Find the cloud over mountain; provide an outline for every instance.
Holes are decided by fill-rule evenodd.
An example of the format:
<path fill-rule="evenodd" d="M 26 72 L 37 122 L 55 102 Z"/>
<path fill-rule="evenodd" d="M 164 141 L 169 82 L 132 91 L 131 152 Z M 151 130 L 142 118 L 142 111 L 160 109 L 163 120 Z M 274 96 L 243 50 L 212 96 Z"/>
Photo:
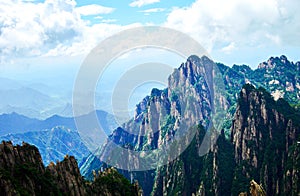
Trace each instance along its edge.
<path fill-rule="evenodd" d="M 300 32 L 299 31 L 300 26 L 298 21 L 300 20 L 300 14 L 297 10 L 300 6 L 300 2 L 296 0 L 280 1 L 282 0 L 268 0 L 264 1 L 254 0 L 247 0 L 243 1 L 235 0 L 224 1 L 220 0 L 196 0 L 191 6 L 182 8 L 175 8 L 170 13 L 165 24 L 166 26 L 181 30 L 193 36 L 209 49 L 216 47 L 223 48 L 227 53 L 230 49 L 237 50 L 242 46 L 257 47 L 268 45 L 294 45 L 299 43 Z"/>

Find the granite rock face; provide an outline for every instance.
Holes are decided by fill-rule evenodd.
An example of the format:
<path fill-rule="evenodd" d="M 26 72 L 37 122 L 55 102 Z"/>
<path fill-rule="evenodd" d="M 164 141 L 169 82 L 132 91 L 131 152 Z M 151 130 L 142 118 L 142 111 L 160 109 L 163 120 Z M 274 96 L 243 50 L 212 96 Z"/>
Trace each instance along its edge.
<path fill-rule="evenodd" d="M 296 112 L 287 102 L 282 99 L 276 101 L 263 89 L 256 89 L 250 85 L 245 85 L 241 92 L 239 102 L 233 123 L 232 130 L 232 141 L 234 149 L 235 162 L 239 167 L 236 171 L 237 173 L 242 172 L 245 180 L 251 178 L 261 183 L 265 188 L 267 195 L 280 195 L 286 193 L 291 193 L 290 182 L 284 180 L 288 171 L 287 167 L 290 159 L 295 159 L 298 155 L 296 154 L 292 155 L 291 148 L 296 147 L 300 132 L 299 121 L 299 116 Z M 294 187 L 293 191 L 300 192 L 299 187 Z M 294 173 L 294 178 L 297 178 L 298 174 Z M 237 181 L 244 178 L 238 179 L 236 174 Z"/>
<path fill-rule="evenodd" d="M 90 195 L 140 195 L 141 193 L 138 184 L 131 184 L 129 181 L 116 171 L 112 172 L 108 170 L 99 173 L 93 182 L 88 182 L 81 176 L 76 159 L 72 156 L 65 155 L 64 160 L 55 164 L 51 162 L 46 168 L 44 167 L 40 153 L 36 147 L 25 143 L 15 146 L 10 142 L 3 142 L 0 145 L 0 193 L 6 195 L 69 195 L 73 196 Z"/>
<path fill-rule="evenodd" d="M 249 181 L 253 179 L 262 184 L 268 195 L 279 195 L 287 192 L 296 196 L 300 189 L 297 184 L 299 177 L 299 159 L 297 143 L 299 139 L 299 115 L 295 109 L 300 103 L 299 62 L 295 63 L 289 61 L 285 56 L 277 57 L 271 57 L 268 61 L 262 63 L 255 71 L 245 65 L 229 67 L 219 63 L 216 64 L 221 73 L 221 77 L 225 90 L 223 96 L 215 96 L 211 85 L 213 80 L 218 77 L 212 68 L 215 64 L 209 58 L 192 56 L 170 75 L 168 86 L 165 90 L 153 89 L 150 95 L 143 99 L 137 106 L 134 118 L 114 131 L 105 145 L 101 147 L 97 153 L 90 155 L 82 165 L 82 171 L 87 177 L 91 171 L 106 165 L 99 160 L 104 160 L 111 155 L 112 150 L 110 143 L 116 144 L 126 149 L 137 151 L 144 151 L 158 149 L 171 141 L 181 127 L 198 128 L 194 139 L 189 146 L 180 156 L 163 167 L 141 173 L 122 171 L 127 178 L 138 180 L 143 188 L 145 194 L 164 195 L 182 194 L 187 195 L 193 194 L 200 195 L 235 195 L 248 190 Z M 209 130 L 219 136 L 216 142 L 211 142 L 211 150 L 202 157 L 200 141 L 208 142 L 204 137 L 208 124 L 213 121 L 211 114 L 214 108 L 212 103 L 217 100 L 222 110 L 226 111 L 225 120 L 222 130 Z M 143 164 L 138 161 L 128 162 L 128 166 Z"/>
<path fill-rule="evenodd" d="M 169 76 L 168 81 L 168 86 L 165 90 L 153 89 L 150 95 L 144 98 L 136 107 L 134 118 L 115 130 L 110 136 L 107 142 L 99 151 L 87 158 L 87 161 L 81 166 L 81 170 L 84 175 L 91 173 L 92 169 L 99 169 L 103 164 L 98 160 L 109 160 L 114 152 L 114 145 L 116 144 L 126 149 L 138 151 L 145 151 L 159 149 L 163 146 L 169 145 L 174 139 L 175 135 L 179 132 L 184 135 L 188 130 L 188 128 L 201 124 L 208 128 L 211 117 L 213 94 L 212 90 L 213 84 L 214 62 L 205 56 L 201 58 L 194 56 L 188 58 L 186 63 L 184 63 Z M 139 181 L 144 190 L 146 195 L 151 193 L 155 174 L 155 169 L 143 172 L 132 172 L 123 171 L 123 174 L 129 178 L 133 178 Z M 138 159 L 123 159 L 119 161 L 127 165 L 129 171 L 133 164 L 137 166 L 141 164 Z M 178 146 L 178 151 L 183 151 L 184 145 Z M 96 164 L 98 168 L 93 168 Z"/>
<path fill-rule="evenodd" d="M 263 89 L 257 89 L 250 85 L 245 85 L 241 91 L 231 130 L 231 138 L 226 138 L 223 130 L 216 143 L 209 153 L 204 156 L 199 156 L 199 148 L 204 137 L 205 131 L 200 128 L 196 137 L 184 153 L 179 157 L 167 165 L 158 169 L 153 191 L 152 194 L 157 195 L 172 195 L 176 194 L 187 195 L 239 195 L 239 193 L 247 195 L 249 188 L 249 182 L 259 182 L 259 186 L 263 188 L 266 195 L 297 195 L 300 193 L 299 186 L 299 146 L 298 142 L 300 134 L 299 114 L 285 101 L 281 99 L 276 101 L 272 98 L 270 94 Z M 250 195 L 257 195 L 256 187 L 257 183 L 251 183 L 252 190 Z"/>

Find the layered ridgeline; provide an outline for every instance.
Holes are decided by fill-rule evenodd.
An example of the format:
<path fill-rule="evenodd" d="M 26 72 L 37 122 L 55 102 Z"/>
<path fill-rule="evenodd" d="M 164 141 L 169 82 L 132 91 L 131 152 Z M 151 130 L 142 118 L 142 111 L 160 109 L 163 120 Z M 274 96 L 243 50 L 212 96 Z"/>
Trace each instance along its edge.
<path fill-rule="evenodd" d="M 296 143 L 296 135 L 287 142 L 285 137 L 275 137 L 286 145 L 284 150 L 279 148 L 278 154 L 282 153 L 282 157 L 271 156 L 276 160 L 287 165 L 278 169 L 286 175 L 276 173 L 277 177 L 272 178 L 267 157 L 248 157 L 252 161 L 256 159 L 255 171 L 260 173 L 247 173 L 244 168 L 251 169 L 250 165 L 241 165 L 248 160 L 238 159 L 242 154 L 251 152 L 238 150 L 242 146 L 253 144 L 246 136 L 237 141 L 235 135 L 241 134 L 232 121 L 237 122 L 237 114 L 243 106 L 240 102 L 240 92 L 244 84 L 250 83 L 257 87 L 263 87 L 274 96 L 276 100 L 282 97 L 295 107 L 299 106 L 300 88 L 299 73 L 300 62 L 294 63 L 287 60 L 285 56 L 270 58 L 267 62 L 261 63 L 258 69 L 254 70 L 247 66 L 238 66 L 228 67 L 222 64 L 217 64 L 222 76 L 225 86 L 225 95 L 218 97 L 222 107 L 227 113 L 223 126 L 224 128 L 214 147 L 206 156 L 198 156 L 205 131 L 210 117 L 212 96 L 206 81 L 210 79 L 204 77 L 204 68 L 212 66 L 213 62 L 206 57 L 199 58 L 193 55 L 169 77 L 169 87 L 164 90 L 153 89 L 151 95 L 147 97 L 137 105 L 135 118 L 117 129 L 110 136 L 108 142 L 95 153 L 102 158 L 110 152 L 109 143 L 113 142 L 125 148 L 140 151 L 159 148 L 163 144 L 168 142 L 172 138 L 183 119 L 185 123 L 195 129 L 195 125 L 200 124 L 197 129 L 195 138 L 187 149 L 178 159 L 166 166 L 144 172 L 135 172 L 121 171 L 128 179 L 137 179 L 142 186 L 145 194 L 149 195 L 154 187 L 153 194 L 196 193 L 201 193 L 225 195 L 236 194 L 243 191 L 247 191 L 250 180 L 254 177 L 257 182 L 263 183 L 269 193 L 282 193 L 283 188 L 287 191 L 293 190 L 297 193 L 297 188 L 293 183 L 297 178 L 298 153 Z M 92 177 L 92 171 L 107 166 L 91 153 L 81 165 L 81 171 L 87 178 Z M 273 133 L 281 132 L 277 126 L 273 126 L 263 125 L 263 128 L 269 127 L 270 134 L 263 134 L 264 141 L 270 141 L 261 147 L 260 143 L 256 144 L 262 153 L 268 145 L 274 145 Z M 278 103 L 286 103 L 285 111 L 279 110 L 288 123 L 293 114 L 288 112 L 293 110 L 288 104 L 280 99 Z M 245 130 L 252 130 L 254 125 L 239 121 Z M 268 107 L 274 109 L 268 110 L 268 115 L 278 110 L 277 105 Z M 296 125 L 292 126 L 295 132 L 299 132 L 298 124 L 292 120 Z M 286 131 L 290 125 L 282 124 L 282 129 Z M 258 139 L 260 135 L 253 132 L 253 137 Z M 268 101 L 272 100 L 271 95 L 269 95 Z M 270 124 L 274 124 L 270 116 Z M 263 132 L 262 127 L 257 127 Z M 262 94 L 268 94 L 264 90 Z M 236 171 L 233 177 L 232 171 Z M 244 174 L 247 178 L 241 178 Z M 278 181 L 282 177 L 286 179 Z M 277 186 L 273 183 L 275 179 Z M 272 103 L 277 103 L 273 99 Z M 260 122 L 262 120 L 254 119 Z"/>
<path fill-rule="evenodd" d="M 36 146 L 39 150 L 43 159 L 44 164 L 48 165 L 52 161 L 61 160 L 67 154 L 77 157 L 76 158 L 79 162 L 90 153 L 90 152 L 81 138 L 77 130 L 74 118 L 55 115 L 49 118 L 42 120 L 31 118 L 15 113 L 5 114 L 0 115 L 0 140 L 11 141 L 15 144 L 22 144 L 23 141 Z M 116 124 L 113 117 L 105 111 L 96 111 L 99 121 L 108 134 L 116 127 Z M 78 118 L 87 122 L 91 114 L 79 116 Z"/>
<path fill-rule="evenodd" d="M 95 177 L 93 182 L 86 181 L 80 174 L 77 162 L 73 156 L 65 156 L 64 160 L 55 164 L 51 163 L 46 167 L 43 165 L 41 156 L 37 148 L 26 143 L 23 143 L 22 146 L 15 146 L 10 142 L 2 142 L 0 145 L 0 189 L 1 195 L 70 195 L 74 196 L 95 195 L 114 195 L 118 196 L 125 195 L 140 195 L 141 193 L 138 184 L 132 184 L 125 178 L 121 175 L 113 168 L 108 169 L 95 175 Z"/>

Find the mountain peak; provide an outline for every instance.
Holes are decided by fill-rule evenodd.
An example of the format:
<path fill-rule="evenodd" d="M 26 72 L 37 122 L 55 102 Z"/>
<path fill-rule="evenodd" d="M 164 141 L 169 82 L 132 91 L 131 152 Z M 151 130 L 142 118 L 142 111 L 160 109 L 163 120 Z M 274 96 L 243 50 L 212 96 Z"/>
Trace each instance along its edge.
<path fill-rule="evenodd" d="M 276 67 L 281 67 L 292 66 L 294 65 L 292 61 L 291 63 L 285 55 L 281 55 L 280 57 L 273 57 L 273 56 L 268 59 L 267 62 L 263 62 L 258 65 L 258 69 L 272 69 Z"/>
<path fill-rule="evenodd" d="M 200 60 L 199 56 L 195 55 L 190 55 L 192 56 L 189 56 L 187 60 L 190 61 L 199 61 Z"/>
<path fill-rule="evenodd" d="M 198 65 L 202 64 L 206 62 L 212 62 L 212 60 L 208 57 L 204 55 L 200 58 L 200 57 L 196 55 L 192 55 L 188 57 L 187 62 L 192 62 L 196 64 L 197 65 Z M 201 62 L 203 63 L 200 63 Z"/>

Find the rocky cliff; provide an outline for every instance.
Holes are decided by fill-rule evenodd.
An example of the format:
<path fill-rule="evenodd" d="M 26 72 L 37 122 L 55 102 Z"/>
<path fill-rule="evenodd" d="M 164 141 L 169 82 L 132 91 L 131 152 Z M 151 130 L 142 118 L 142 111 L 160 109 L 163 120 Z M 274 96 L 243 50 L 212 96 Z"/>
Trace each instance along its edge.
<path fill-rule="evenodd" d="M 168 80 L 168 88 L 163 90 L 153 89 L 150 95 L 145 98 L 137 105 L 134 118 L 117 129 L 111 134 L 106 144 L 98 150 L 100 151 L 88 157 L 86 163 L 81 166 L 84 175 L 91 173 L 91 169 L 98 169 L 104 165 L 98 160 L 111 161 L 111 158 L 119 158 L 118 162 L 124 162 L 126 168 L 130 171 L 133 165 L 142 165 L 138 159 L 134 159 L 127 157 L 124 158 L 119 152 L 118 156 L 112 156 L 115 148 L 114 145 L 116 144 L 126 149 L 137 151 L 145 151 L 160 149 L 174 141 L 176 134 L 186 135 L 189 127 L 193 127 L 200 123 L 207 128 L 211 120 L 213 96 L 213 82 L 212 76 L 214 72 L 213 68 L 215 65 L 209 58 L 205 57 L 200 58 L 196 56 L 192 56 L 188 58 L 187 62 L 183 64 L 171 74 Z M 153 179 L 155 175 L 155 168 L 145 172 L 131 172 L 123 171 L 123 174 L 129 178 L 137 179 L 147 195 L 152 191 Z M 177 152 L 184 151 L 185 147 L 182 145 L 176 149 Z"/>
<path fill-rule="evenodd" d="M 229 107 L 228 112 L 228 117 L 224 127 L 226 130 L 225 132 L 229 137 L 230 133 L 231 121 L 236 110 L 237 102 L 239 97 L 239 93 L 242 88 L 244 84 L 251 84 L 257 88 L 262 87 L 268 91 L 277 101 L 280 97 L 284 99 L 289 103 L 299 108 L 300 104 L 300 73 L 299 68 L 300 62 L 295 63 L 288 60 L 286 56 L 282 55 L 279 57 L 270 57 L 267 61 L 260 63 L 257 68 L 253 70 L 249 66 L 245 65 L 233 65 L 231 68 L 221 63 L 217 63 L 218 66 L 222 74 L 225 86 L 226 92 L 226 99 Z"/>
<path fill-rule="evenodd" d="M 110 169 L 100 173 L 95 178 L 93 182 L 86 181 L 80 174 L 76 159 L 72 156 L 65 156 L 64 160 L 55 164 L 51 162 L 48 167 L 44 167 L 41 156 L 37 148 L 26 143 L 15 146 L 10 142 L 3 142 L 0 145 L 0 189 L 1 195 L 70 195 L 74 196 L 89 195 L 140 195 L 138 184 L 132 184 L 115 170 Z"/>
<path fill-rule="evenodd" d="M 234 149 L 235 161 L 238 167 L 235 169 L 234 184 L 233 189 L 237 190 L 241 183 L 249 181 L 249 178 L 253 178 L 255 181 L 260 182 L 265 189 L 268 195 L 280 195 L 290 193 L 289 195 L 295 195 L 300 192 L 299 187 L 294 187 L 293 192 L 290 186 L 290 182 L 286 181 L 287 174 L 290 175 L 290 172 L 287 168 L 287 160 L 294 159 L 299 155 L 295 154 L 291 154 L 291 148 L 296 147 L 300 132 L 299 120 L 299 116 L 296 112 L 285 100 L 281 99 L 276 101 L 263 89 L 256 89 L 250 85 L 246 85 L 241 91 L 239 101 L 232 128 L 232 141 Z M 298 177 L 297 171 L 293 177 Z"/>
<path fill-rule="evenodd" d="M 300 131 L 299 114 L 285 101 L 281 99 L 276 101 L 263 89 L 256 89 L 250 85 L 245 85 L 240 93 L 236 112 L 232 124 L 231 135 L 231 139 L 226 138 L 223 131 L 219 137 L 213 149 L 206 156 L 199 156 L 199 147 L 203 138 L 203 130 L 199 129 L 198 133 L 191 144 L 181 156 L 158 170 L 154 186 L 153 195 L 172 195 L 176 194 L 185 195 L 238 195 L 242 192 L 248 192 L 249 182 L 253 179 L 263 187 L 267 195 L 297 195 L 300 193 L 299 184 L 299 151 L 300 145 L 296 142 L 299 141 Z"/>
<path fill-rule="evenodd" d="M 271 58 L 260 65 L 258 69 L 254 70 L 245 65 L 239 66 L 235 65 L 231 68 L 220 63 L 216 64 L 222 75 L 222 81 L 225 85 L 225 93 L 220 96 L 215 96 L 211 84 L 212 78 L 219 78 L 211 68 L 214 63 L 206 57 L 199 58 L 193 55 L 169 76 L 168 88 L 163 90 L 153 89 L 150 95 L 137 105 L 134 118 L 114 131 L 106 145 L 100 148 L 98 152 L 88 157 L 81 167 L 83 174 L 88 176 L 92 170 L 105 166 L 100 160 L 107 160 L 111 153 L 110 143 L 114 143 L 126 149 L 137 151 L 146 151 L 160 148 L 171 141 L 181 127 L 194 128 L 201 124 L 203 130 L 207 130 L 209 123 L 213 121 L 211 113 L 216 108 L 212 107 L 216 97 L 220 108 L 227 113 L 223 126 L 224 130 L 214 130 L 218 134 L 222 133 L 211 150 L 204 157 L 199 142 L 203 140 L 201 129 L 196 131 L 196 135 L 190 146 L 178 157 L 163 167 L 141 173 L 135 172 L 122 171 L 128 179 L 136 179 L 141 183 L 146 195 L 150 194 L 154 182 L 154 189 L 153 194 L 160 195 L 184 194 L 229 195 L 237 195 L 241 192 L 247 190 L 249 182 L 252 178 L 264 185 L 268 194 L 280 194 L 284 191 L 298 191 L 297 185 L 293 182 L 298 179 L 298 170 L 296 166 L 299 162 L 296 143 L 299 130 L 298 113 L 288 104 L 292 104 L 296 108 L 299 103 L 299 62 L 295 63 L 288 61 L 285 56 Z M 270 159 L 265 152 L 271 149 L 276 149 Z M 139 161 L 133 162 L 128 162 L 129 171 L 131 165 L 139 165 Z M 255 89 L 254 86 L 264 87 L 267 91 L 262 88 Z M 280 90 L 282 96 L 276 96 Z M 279 98 L 284 97 L 287 102 Z M 210 143 L 205 138 L 205 142 Z"/>

